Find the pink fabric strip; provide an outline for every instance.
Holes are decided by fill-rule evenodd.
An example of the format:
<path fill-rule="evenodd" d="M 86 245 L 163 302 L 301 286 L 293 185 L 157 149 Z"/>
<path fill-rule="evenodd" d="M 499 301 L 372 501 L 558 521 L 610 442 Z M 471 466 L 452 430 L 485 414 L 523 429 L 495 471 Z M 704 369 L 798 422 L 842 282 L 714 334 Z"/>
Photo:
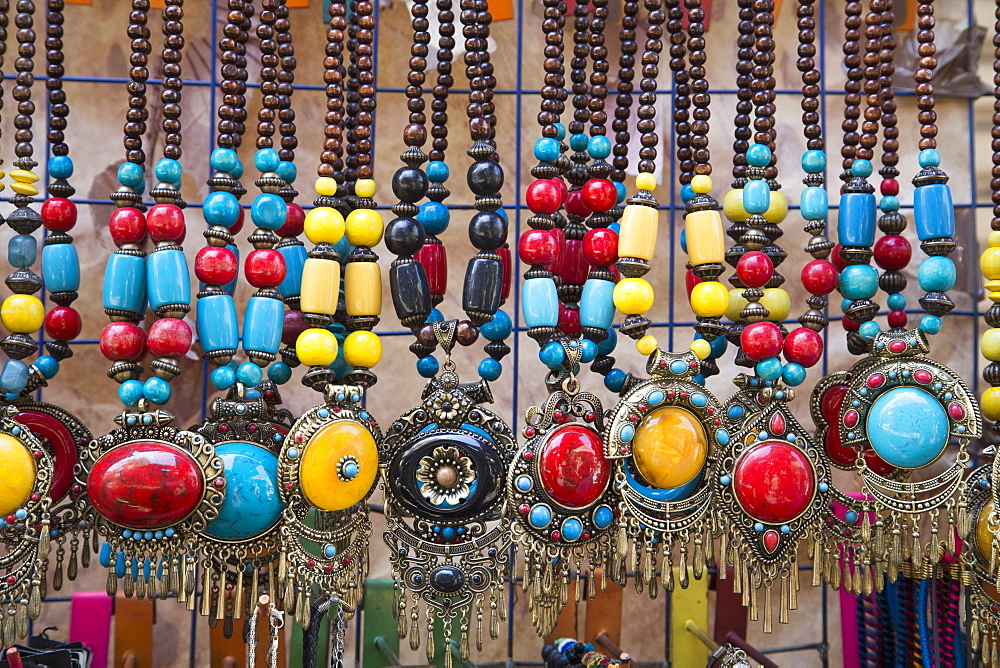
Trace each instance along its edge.
<path fill-rule="evenodd" d="M 92 667 L 97 668 L 106 668 L 108 662 L 113 605 L 113 599 L 103 591 L 86 591 L 72 593 L 69 639 L 72 642 L 79 641 L 91 649 L 93 656 Z"/>

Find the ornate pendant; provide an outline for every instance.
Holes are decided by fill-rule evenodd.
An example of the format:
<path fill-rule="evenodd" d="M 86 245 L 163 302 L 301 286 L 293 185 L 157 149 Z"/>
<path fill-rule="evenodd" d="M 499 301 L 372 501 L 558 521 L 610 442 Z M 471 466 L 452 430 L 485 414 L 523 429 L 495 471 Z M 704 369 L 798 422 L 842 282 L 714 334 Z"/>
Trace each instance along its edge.
<path fill-rule="evenodd" d="M 918 577 L 929 567 L 938 562 L 943 547 L 954 549 L 953 531 L 957 528 L 961 537 L 968 534 L 969 517 L 963 498 L 963 477 L 969 457 L 966 448 L 969 440 L 981 436 L 981 418 L 978 405 L 962 379 L 949 368 L 925 356 L 930 351 L 926 337 L 918 328 L 899 334 L 881 333 L 872 344 L 874 363 L 853 377 L 840 410 L 838 425 L 844 445 L 860 452 L 869 444 L 876 454 L 890 466 L 911 470 L 927 467 L 942 457 L 952 437 L 958 440 L 959 451 L 947 470 L 928 480 L 910 483 L 884 476 L 872 469 L 864 457 L 859 457 L 858 465 L 866 493 L 874 497 L 876 506 L 893 516 L 888 569 L 891 578 L 906 559 L 910 560 Z M 926 545 L 921 530 L 922 519 L 930 517 L 930 540 Z M 940 540 L 940 519 L 945 519 L 946 544 Z"/>
<path fill-rule="evenodd" d="M 43 574 L 50 550 L 51 496 L 55 465 L 40 439 L 16 420 L 17 408 L 4 405 L 0 414 L 0 458 L 4 463 L 0 485 L 0 538 L 5 546 L 0 561 L 0 597 L 4 603 L 0 607 L 0 641 L 7 647 L 28 634 L 29 618 L 38 619 L 44 594 Z"/>
<path fill-rule="evenodd" d="M 612 551 L 612 540 L 619 511 L 612 484 L 612 463 L 605 457 L 602 444 L 603 408 L 597 395 L 581 392 L 578 380 L 573 375 L 550 379 L 550 394 L 544 405 L 527 409 L 522 433 L 527 440 L 511 464 L 507 479 L 507 492 L 512 512 L 513 536 L 523 549 L 525 557 L 524 590 L 527 594 L 534 626 L 540 637 L 548 636 L 554 628 L 561 610 L 568 600 L 568 588 L 575 567 L 577 581 L 576 598 L 582 598 L 580 574 L 590 571 L 592 576 L 587 578 L 587 598 L 593 598 L 595 591 L 594 569 L 607 567 Z M 581 347 L 577 341 L 564 342 L 571 368 L 579 361 L 570 356 Z"/>
<path fill-rule="evenodd" d="M 375 420 L 361 405 L 365 389 L 354 385 L 325 385 L 324 404 L 312 408 L 299 418 L 292 427 L 279 455 L 278 477 L 282 500 L 287 506 L 282 524 L 278 574 L 287 608 L 307 625 L 313 586 L 326 596 L 341 598 L 341 608 L 349 619 L 359 602 L 368 569 L 368 546 L 372 530 L 367 501 L 376 486 L 379 471 L 378 444 L 382 434 Z"/>
<path fill-rule="evenodd" d="M 729 431 L 723 423 L 722 408 L 714 396 L 692 380 L 699 372 L 699 359 L 692 353 L 668 353 L 658 349 L 648 359 L 646 369 L 651 378 L 627 390 L 610 414 L 604 440 L 605 456 L 619 460 L 614 487 L 620 499 L 621 520 L 615 545 L 616 564 L 611 577 L 624 583 L 627 572 L 635 572 L 635 588 L 640 592 L 648 585 L 650 597 L 657 596 L 656 572 L 660 570 L 662 586 L 669 592 L 674 588 L 674 546 L 679 546 L 678 580 L 683 588 L 688 584 L 688 545 L 694 542 L 693 575 L 700 579 L 706 566 L 712 565 L 713 516 L 710 512 L 715 494 L 714 469 L 719 448 L 729 443 Z"/>
<path fill-rule="evenodd" d="M 379 446 L 386 502 L 385 512 L 388 528 L 384 536 L 395 576 L 397 629 L 401 638 L 409 634 L 411 649 L 419 649 L 423 623 L 428 663 L 434 659 L 434 625 L 441 623 L 446 647 L 451 639 L 453 620 L 461 619 L 460 658 L 465 661 L 469 654 L 469 632 L 475 624 L 477 649 L 482 650 L 483 609 L 489 608 L 489 635 L 495 639 L 506 613 L 503 583 L 509 572 L 510 524 L 504 487 L 506 471 L 517 448 L 514 434 L 502 418 L 479 405 L 493 400 L 487 381 L 461 385 L 450 358 L 456 322 L 435 322 L 435 333 L 447 357 L 441 374 L 429 381 L 422 394 L 422 404 L 405 413 L 392 424 Z M 447 668 L 453 663 L 450 651 L 443 657 Z M 426 613 L 421 617 L 421 600 Z"/>
<path fill-rule="evenodd" d="M 966 623 L 969 630 L 969 639 L 972 650 L 979 653 L 984 665 L 1000 665 L 1000 594 L 997 589 L 999 568 L 997 561 L 1000 551 L 1000 522 L 996 510 L 1000 496 L 997 486 L 1000 474 L 1000 464 L 995 458 L 992 464 L 983 466 L 973 471 L 966 481 L 965 499 L 969 514 L 973 519 L 973 533 L 963 545 L 962 560 L 966 575 L 967 589 Z"/>
<path fill-rule="evenodd" d="M 225 634 L 232 635 L 233 619 L 245 619 L 256 605 L 262 579 L 267 584 L 266 591 L 273 595 L 274 567 L 278 552 L 279 528 L 285 506 L 279 493 L 277 453 L 289 429 L 290 413 L 274 408 L 280 401 L 272 382 L 266 381 L 252 393 L 237 382 L 225 399 L 217 398 L 211 403 L 209 421 L 192 429 L 211 443 L 223 466 L 225 498 L 217 510 L 217 516 L 198 533 L 196 546 L 201 556 L 201 597 L 200 614 L 216 621 L 223 620 Z M 187 602 L 190 608 L 195 603 L 192 597 Z"/>
<path fill-rule="evenodd" d="M 779 621 L 787 624 L 789 610 L 796 609 L 798 583 L 797 552 L 800 539 L 812 536 L 829 504 L 830 474 L 824 451 L 811 443 L 807 432 L 797 421 L 785 404 L 793 398 L 792 390 L 741 374 L 735 381 L 742 389 L 725 405 L 726 423 L 733 438 L 720 453 L 718 511 L 727 525 L 726 544 L 722 550 L 724 564 L 733 566 L 735 575 L 734 590 L 743 594 L 743 604 L 750 607 L 752 620 L 758 619 L 758 589 L 763 589 L 763 627 L 766 634 L 772 631 L 771 586 L 780 580 Z"/>
<path fill-rule="evenodd" d="M 166 596 L 171 593 L 190 607 L 194 603 L 197 537 L 217 518 L 225 498 L 226 480 L 223 461 L 204 435 L 170 426 L 175 416 L 164 410 L 142 410 L 127 410 L 114 419 L 119 428 L 92 441 L 82 455 L 76 483 L 86 487 L 89 504 L 80 504 L 106 541 L 101 551 L 101 563 L 109 569 L 107 591 L 113 597 L 122 578 L 125 596 Z"/>

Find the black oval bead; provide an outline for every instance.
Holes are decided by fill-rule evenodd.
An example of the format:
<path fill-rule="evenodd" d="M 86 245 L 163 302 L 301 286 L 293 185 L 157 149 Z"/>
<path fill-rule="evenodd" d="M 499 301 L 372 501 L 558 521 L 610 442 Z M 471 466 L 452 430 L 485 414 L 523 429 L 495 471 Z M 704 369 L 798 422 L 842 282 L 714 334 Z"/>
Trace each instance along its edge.
<path fill-rule="evenodd" d="M 497 163 L 489 160 L 472 163 L 467 173 L 467 182 L 470 189 L 477 196 L 497 194 L 501 189 L 504 182 L 504 175 L 502 167 Z"/>
<path fill-rule="evenodd" d="M 481 257 L 473 257 L 468 265 L 465 277 L 463 293 L 463 308 L 467 314 L 478 313 L 494 315 L 499 307 L 501 294 L 503 269 L 502 263 L 498 260 Z M 477 319 L 469 315 L 475 324 L 479 324 Z"/>
<path fill-rule="evenodd" d="M 398 218 L 391 221 L 385 230 L 384 237 L 386 246 L 389 251 L 399 256 L 410 256 L 416 253 L 422 248 L 425 237 L 423 227 L 415 218 Z"/>
<path fill-rule="evenodd" d="M 461 570 L 452 566 L 443 566 L 434 570 L 431 574 L 431 583 L 433 587 L 439 591 L 447 594 L 451 594 L 460 590 L 464 584 L 465 577 Z"/>
<path fill-rule="evenodd" d="M 428 280 L 423 265 L 414 261 L 390 267 L 390 290 L 397 317 L 401 320 L 412 318 L 422 324 L 432 309 L 430 292 Z"/>
<path fill-rule="evenodd" d="M 392 189 L 395 196 L 401 201 L 414 203 L 425 197 L 428 186 L 428 179 L 425 173 L 421 170 L 409 167 L 402 167 L 397 170 L 392 179 Z"/>
<path fill-rule="evenodd" d="M 475 247 L 481 250 L 495 250 L 503 246 L 507 239 L 507 221 L 497 212 L 477 212 L 470 221 L 468 231 L 470 240 Z"/>

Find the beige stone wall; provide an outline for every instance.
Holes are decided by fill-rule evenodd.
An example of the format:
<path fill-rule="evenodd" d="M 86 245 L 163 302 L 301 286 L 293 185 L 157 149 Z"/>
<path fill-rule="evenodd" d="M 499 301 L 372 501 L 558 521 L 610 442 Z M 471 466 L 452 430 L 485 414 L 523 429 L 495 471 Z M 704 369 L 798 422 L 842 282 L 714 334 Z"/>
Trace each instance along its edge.
<path fill-rule="evenodd" d="M 114 172 L 123 156 L 121 133 L 126 98 L 123 85 L 114 83 L 66 82 L 71 111 L 67 136 L 76 166 L 78 197 L 104 201 L 115 186 Z M 975 102 L 974 128 L 970 128 L 969 101 L 942 97 L 938 103 L 941 149 L 957 203 L 989 202 L 990 99 Z M 126 1 L 94 0 L 91 6 L 66 6 L 66 48 L 68 77 L 127 77 Z M 76 411 L 96 434 L 110 429 L 118 407 L 115 384 L 105 376 L 106 362 L 95 345 L 80 345 L 44 398 Z M 539 13 L 531 0 L 523 0 L 522 27 L 514 20 L 497 22 L 492 29 L 497 46 L 493 55 L 500 90 L 537 89 L 541 82 Z M 500 153 L 506 170 L 505 203 L 519 199 L 530 178 L 531 147 L 537 135 L 537 96 L 497 95 Z M 83 205 L 76 235 L 85 277 L 78 306 L 85 317 L 84 337 L 95 340 L 106 321 L 101 309 L 100 285 L 106 256 L 113 246 L 105 230 L 110 204 Z M 190 85 L 184 89 L 184 194 L 189 201 L 200 201 L 207 191 L 209 141 L 214 127 L 214 99 L 208 85 Z M 385 426 L 417 400 L 421 386 L 405 336 L 384 337 L 385 357 L 376 371 L 385 380 L 370 393 L 369 408 Z M 498 412 L 514 421 L 545 394 L 534 342 L 521 335 L 518 352 L 504 360 L 506 373 L 494 386 Z M 682 289 L 684 260 L 673 242 L 676 218 L 663 215 L 656 266 L 650 275 L 659 297 L 651 316 L 656 322 L 691 320 Z M 664 656 L 664 600 L 651 601 L 627 589 L 622 645 L 640 661 L 662 661 Z M 399 1 L 379 13 L 378 86 L 399 88 L 405 85 L 409 23 L 406 5 Z M 391 203 L 388 182 L 398 164 L 405 110 L 402 93 L 381 93 L 378 99 L 376 171 L 382 205 Z M 737 11 L 733 0 L 715 0 L 711 17 L 708 71 L 712 89 L 733 89 Z M 300 142 L 298 154 L 300 202 L 307 203 L 322 134 L 323 92 L 299 89 L 294 96 Z M 826 90 L 825 120 L 833 156 L 839 148 L 839 123 L 844 75 L 840 60 L 842 2 L 829 2 L 825 24 Z M 290 11 L 298 63 L 295 82 L 316 86 L 322 84 L 322 1 L 311 0 L 310 7 Z M 791 203 L 797 203 L 802 177 L 798 164 L 803 149 L 797 96 L 778 96 L 778 149 L 781 178 Z M 186 9 L 184 79 L 208 80 L 213 64 L 211 2 L 191 2 Z M 753 631 L 750 640 L 762 648 L 820 640 L 820 591 L 809 588 L 807 575 L 791 625 L 778 625 L 770 638 Z M 190 616 L 175 603 L 157 604 L 157 666 L 186 666 Z M 977 338 L 971 317 L 953 316 L 935 342 L 935 355 L 972 380 Z M 718 199 L 725 193 L 731 161 L 733 95 L 713 96 L 712 146 Z M 463 228 L 469 212 L 458 211 L 443 239 L 449 248 L 451 290 L 443 306 L 448 317 L 459 316 L 462 273 L 472 250 Z M 794 2 L 785 2 L 776 25 L 778 89 L 797 90 Z M 958 255 L 961 285 L 978 291 L 977 244 L 986 241 L 990 211 L 982 207 L 976 217 L 976 235 L 967 217 Z M 173 409 L 182 425 L 193 423 L 202 412 L 200 363 L 192 358 L 175 384 Z M 472 202 L 463 190 L 467 140 L 461 94 L 452 99 L 452 203 Z M 903 202 L 912 202 L 908 178 L 917 171 L 914 98 L 900 96 Z M 796 279 L 803 264 L 801 218 L 791 213 L 782 243 L 792 254 L 783 268 L 797 314 L 805 297 Z M 519 602 L 513 659 L 537 661 L 540 645 Z M 966 22 L 965 1 L 939 3 L 939 33 L 951 41 Z M 849 365 L 839 323 L 830 328 L 830 371 Z M 300 413 L 318 398 L 295 382 L 285 389 L 286 406 Z M 50 603 L 36 626 L 68 626 L 68 603 Z M 656 330 L 663 346 L 686 347 L 693 334 L 687 326 Z M 839 617 L 836 593 L 829 596 L 832 665 L 839 665 Z M 372 576 L 388 577 L 389 570 L 381 539 L 372 541 Z M 733 365 L 728 362 L 709 387 L 723 397 L 732 390 Z M 162 146 L 157 103 L 153 104 L 147 143 L 154 155 Z M 189 209 L 189 258 L 200 244 L 201 219 L 197 209 Z M 94 568 L 75 583 L 77 588 L 104 589 L 105 572 Z M 506 630 L 499 641 L 488 644 L 481 660 L 500 660 L 507 656 Z M 820 666 L 815 651 L 781 657 L 782 665 Z M 624 342 L 619 351 L 620 365 L 629 370 L 641 369 L 641 358 Z M 198 666 L 207 665 L 207 623 L 198 620 Z M 974 0 L 977 21 L 992 27 L 991 2 Z M 457 360 L 467 376 L 473 376 L 478 356 L 464 349 Z M 671 201 L 670 166 L 663 171 L 660 202 Z M 795 403 L 797 415 L 807 422 L 807 385 Z M 398 330 L 386 292 L 384 330 Z M 587 387 L 598 389 L 610 404 L 613 400 L 596 377 L 584 377 Z M 9 96 L 2 123 L 5 139 L 12 136 Z M 979 75 L 988 83 L 992 77 L 988 48 Z M 252 141 L 241 152 L 252 182 Z M 973 307 L 968 291 L 955 297 L 962 310 Z M 911 269 L 910 303 L 916 305 L 915 271 Z M 13 158 L 8 138 L 2 152 L 8 165 Z M 664 52 L 662 86 L 670 85 Z M 404 652 L 404 662 L 419 663 L 419 655 Z M 669 118 L 669 98 L 664 95 L 662 119 Z M 246 285 L 238 293 L 241 304 L 250 293 Z M 252 92 L 249 101 L 254 112 L 260 99 Z M 970 173 L 969 155 L 974 151 L 976 172 Z M 524 162 L 517 164 L 514 147 L 519 147 Z M 515 396 L 515 364 L 520 371 Z M 518 44 L 523 67 L 518 72 Z M 669 129 L 659 132 L 668 141 Z"/>

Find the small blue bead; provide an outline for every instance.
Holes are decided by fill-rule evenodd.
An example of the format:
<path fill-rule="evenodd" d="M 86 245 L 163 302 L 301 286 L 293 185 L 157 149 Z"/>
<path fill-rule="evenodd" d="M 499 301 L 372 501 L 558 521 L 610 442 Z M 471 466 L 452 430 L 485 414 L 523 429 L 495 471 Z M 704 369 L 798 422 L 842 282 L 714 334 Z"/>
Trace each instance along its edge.
<path fill-rule="evenodd" d="M 869 160 L 863 159 L 857 159 L 852 163 L 851 170 L 852 174 L 857 177 L 867 178 L 873 173 L 873 165 Z"/>
<path fill-rule="evenodd" d="M 686 233 L 686 229 L 682 229 L 680 235 L 680 243 L 683 253 L 687 253 Z"/>
<path fill-rule="evenodd" d="M 359 467 L 357 463 L 353 461 L 349 461 L 344 464 L 343 469 L 343 476 L 349 480 L 353 480 L 357 476 L 359 472 Z"/>
<path fill-rule="evenodd" d="M 898 197 L 894 196 L 882 196 L 879 201 L 879 209 L 883 212 L 889 212 L 898 211 L 900 207 L 900 203 Z"/>
<path fill-rule="evenodd" d="M 597 344 L 588 339 L 583 339 L 581 342 L 582 349 L 580 362 L 587 364 L 593 361 L 597 355 L 598 351 Z"/>
<path fill-rule="evenodd" d="M 500 362 L 491 358 L 484 358 L 479 364 L 478 369 L 478 373 L 480 377 L 488 381 L 494 381 L 498 379 L 502 373 L 502 366 Z"/>
<path fill-rule="evenodd" d="M 278 361 L 272 364 L 268 369 L 268 378 L 272 381 L 279 385 L 287 383 L 291 379 L 292 373 L 292 369 L 287 363 Z"/>
<path fill-rule="evenodd" d="M 259 227 L 270 230 L 277 230 L 284 224 L 287 214 L 287 205 L 281 197 L 272 193 L 262 193 L 257 195 L 251 207 L 251 216 L 254 223 Z"/>
<path fill-rule="evenodd" d="M 420 210 L 417 216 L 417 220 L 422 223 L 424 230 L 427 234 L 437 235 L 443 233 L 448 227 L 450 220 L 450 214 L 447 206 L 439 202 L 427 201 L 420 205 Z"/>
<path fill-rule="evenodd" d="M 489 341 L 499 341 L 504 339 L 511 334 L 513 327 L 510 317 L 504 310 L 498 310 L 492 319 L 480 327 L 480 333 Z"/>
<path fill-rule="evenodd" d="M 627 189 L 624 183 L 616 181 L 611 181 L 615 186 L 617 194 L 617 203 L 620 204 L 626 200 L 627 194 Z"/>
<path fill-rule="evenodd" d="M 776 356 L 762 360 L 756 364 L 756 369 L 757 375 L 764 380 L 775 380 L 781 377 L 783 368 L 781 361 Z"/>
<path fill-rule="evenodd" d="M 216 191 L 208 194 L 204 201 L 202 213 L 208 225 L 221 225 L 227 227 L 232 227 L 238 223 L 240 212 L 240 204 L 236 196 L 229 192 L 223 191 Z"/>
<path fill-rule="evenodd" d="M 438 372 L 439 364 L 436 358 L 432 356 L 426 356 L 417 360 L 416 368 L 421 377 L 428 378 L 433 377 Z"/>
<path fill-rule="evenodd" d="M 18 269 L 25 269 L 34 264 L 37 258 L 37 241 L 33 236 L 18 234 L 11 238 L 8 243 L 8 251 L 7 255 L 9 264 Z"/>
<path fill-rule="evenodd" d="M 238 165 L 240 161 L 237 152 L 230 148 L 217 148 L 212 151 L 210 158 L 210 162 L 213 169 L 217 171 L 230 172 Z"/>
<path fill-rule="evenodd" d="M 614 351 L 617 343 L 617 335 L 616 330 L 612 327 L 607 330 L 609 336 L 598 344 L 598 355 L 610 355 L 610 353 Z"/>
<path fill-rule="evenodd" d="M 795 363 L 785 363 L 782 373 L 782 377 L 786 385 L 793 387 L 800 385 L 806 379 L 807 373 L 806 368 L 799 364 Z"/>
<path fill-rule="evenodd" d="M 54 357 L 50 355 L 44 355 L 37 358 L 34 365 L 46 379 L 51 379 L 58 373 L 60 366 L 59 361 Z"/>
<path fill-rule="evenodd" d="M 449 178 L 450 172 L 446 163 L 442 161 L 431 161 L 426 166 L 425 171 L 429 181 L 433 183 L 444 183 Z"/>
<path fill-rule="evenodd" d="M 181 164 L 176 160 L 168 158 L 162 158 L 156 163 L 154 171 L 155 178 L 159 181 L 176 185 L 180 183 L 183 172 Z"/>
<path fill-rule="evenodd" d="M 703 387 L 705 387 L 707 380 L 704 375 L 700 373 L 692 378 L 693 382 Z"/>
<path fill-rule="evenodd" d="M 278 151 L 272 148 L 265 148 L 257 151 L 254 157 L 254 163 L 257 170 L 261 172 L 275 172 L 281 161 Z"/>
<path fill-rule="evenodd" d="M 820 150 L 809 150 L 804 153 L 801 160 L 801 164 L 804 171 L 808 173 L 821 173 L 826 167 L 826 157 L 824 152 Z"/>
<path fill-rule="evenodd" d="M 746 156 L 747 160 L 750 165 L 763 167 L 768 165 L 772 156 L 770 149 L 766 145 L 760 144 L 753 144 L 747 149 Z"/>
<path fill-rule="evenodd" d="M 230 366 L 226 365 L 214 369 L 210 374 L 210 380 L 213 386 L 219 390 L 225 390 L 233 386 L 236 380 L 235 370 Z"/>
<path fill-rule="evenodd" d="M 127 380 L 119 386 L 118 393 L 119 398 L 125 406 L 135 407 L 143 395 L 143 383 L 138 380 Z"/>
<path fill-rule="evenodd" d="M 239 382 L 248 387 L 255 387 L 263 380 L 263 370 L 257 365 L 251 362 L 245 362 L 239 366 L 236 372 L 236 377 Z"/>
<path fill-rule="evenodd" d="M 236 166 L 230 171 L 230 175 L 235 179 L 239 179 L 243 176 L 244 172 L 244 167 L 242 161 L 237 161 Z"/>
<path fill-rule="evenodd" d="M 588 148 L 588 152 L 592 159 L 604 159 L 611 155 L 612 144 L 606 136 L 600 135 L 596 135 L 590 138 Z"/>
<path fill-rule="evenodd" d="M 144 175 L 142 167 L 134 163 L 126 162 L 119 167 L 117 175 L 119 182 L 124 186 L 136 188 L 143 183 Z"/>
<path fill-rule="evenodd" d="M 567 133 L 566 126 L 561 123 L 555 123 L 556 133 L 556 137 L 559 141 L 565 139 Z"/>
<path fill-rule="evenodd" d="M 932 335 L 939 333 L 942 327 L 942 321 L 940 317 L 934 316 L 929 314 L 922 317 L 919 326 L 920 330 L 927 334 Z"/>
<path fill-rule="evenodd" d="M 19 394 L 5 393 L 4 396 L 5 400 L 9 402 L 13 402 L 19 398 Z M 4 526 L 1 523 L 0 526 Z"/>
<path fill-rule="evenodd" d="M 256 389 L 247 389 L 245 392 L 246 399 L 251 400 L 261 399 L 261 392 Z"/>
<path fill-rule="evenodd" d="M 620 369 L 612 369 L 605 377 L 604 382 L 607 389 L 614 392 L 619 392 L 627 379 L 627 373 Z"/>
<path fill-rule="evenodd" d="M 712 350 L 710 354 L 710 358 L 718 359 L 724 355 L 728 347 L 728 342 L 724 336 L 718 336 L 715 340 L 711 341 Z"/>
<path fill-rule="evenodd" d="M 872 342 L 877 337 L 881 330 L 880 325 L 874 321 L 869 321 L 861 324 L 858 331 L 860 336 L 866 341 Z"/>
<path fill-rule="evenodd" d="M 570 140 L 570 148 L 574 151 L 581 152 L 586 151 L 589 144 L 589 136 L 582 133 L 571 135 Z"/>
<path fill-rule="evenodd" d="M 67 156 L 53 156 L 49 158 L 47 167 L 50 177 L 56 179 L 67 179 L 71 177 L 74 171 L 74 166 L 72 160 Z"/>
<path fill-rule="evenodd" d="M 907 304 L 905 295 L 901 293 L 894 293 L 889 295 L 887 302 L 889 309 L 894 310 L 904 310 Z"/>
<path fill-rule="evenodd" d="M 150 377 L 145 381 L 143 389 L 143 396 L 149 401 L 160 406 L 169 400 L 171 393 L 171 385 L 165 380 L 158 377 Z"/>
<path fill-rule="evenodd" d="M 682 186 L 680 194 L 683 203 L 687 203 L 694 197 L 695 193 L 691 184 L 686 184 Z"/>
<path fill-rule="evenodd" d="M 807 220 L 821 220 L 827 216 L 829 208 L 829 202 L 827 193 L 824 187 L 805 187 L 800 196 L 800 207 L 802 216 Z"/>
<path fill-rule="evenodd" d="M 19 360 L 9 359 L 4 363 L 0 376 L 0 386 L 6 393 L 15 394 L 19 394 L 26 386 L 29 379 L 30 371 L 29 367 L 23 362 Z"/>
<path fill-rule="evenodd" d="M 566 358 L 565 351 L 560 343 L 553 341 L 546 344 L 539 352 L 539 358 L 545 366 L 554 369 L 558 368 L 562 365 Z"/>
<path fill-rule="evenodd" d="M 559 140 L 547 137 L 543 137 L 536 140 L 534 147 L 534 156 L 537 160 L 547 162 L 554 162 L 559 156 L 560 151 Z"/>
<path fill-rule="evenodd" d="M 870 299 L 878 292 L 878 271 L 870 265 L 850 265 L 843 270 L 840 275 L 840 290 L 844 297 L 851 300 Z"/>
<path fill-rule="evenodd" d="M 935 167 L 940 165 L 941 157 L 939 153 L 936 149 L 924 149 L 919 153 L 918 160 L 920 167 L 924 168 L 929 167 Z"/>
<path fill-rule="evenodd" d="M 428 323 L 439 322 L 444 320 L 443 314 L 440 310 L 436 308 L 432 308 L 431 312 L 430 312 L 426 321 Z"/>
<path fill-rule="evenodd" d="M 950 258 L 942 256 L 931 256 L 923 260 L 918 267 L 918 282 L 921 288 L 926 291 L 947 291 L 954 287 L 957 276 L 955 264 Z"/>
<path fill-rule="evenodd" d="M 763 214 L 770 208 L 770 190 L 766 182 L 762 180 L 750 180 L 743 186 L 743 202 L 744 208 L 748 214 Z"/>
<path fill-rule="evenodd" d="M 293 184 L 297 177 L 297 168 L 293 162 L 281 160 L 276 171 L 278 175 L 285 183 L 289 185 Z"/>

